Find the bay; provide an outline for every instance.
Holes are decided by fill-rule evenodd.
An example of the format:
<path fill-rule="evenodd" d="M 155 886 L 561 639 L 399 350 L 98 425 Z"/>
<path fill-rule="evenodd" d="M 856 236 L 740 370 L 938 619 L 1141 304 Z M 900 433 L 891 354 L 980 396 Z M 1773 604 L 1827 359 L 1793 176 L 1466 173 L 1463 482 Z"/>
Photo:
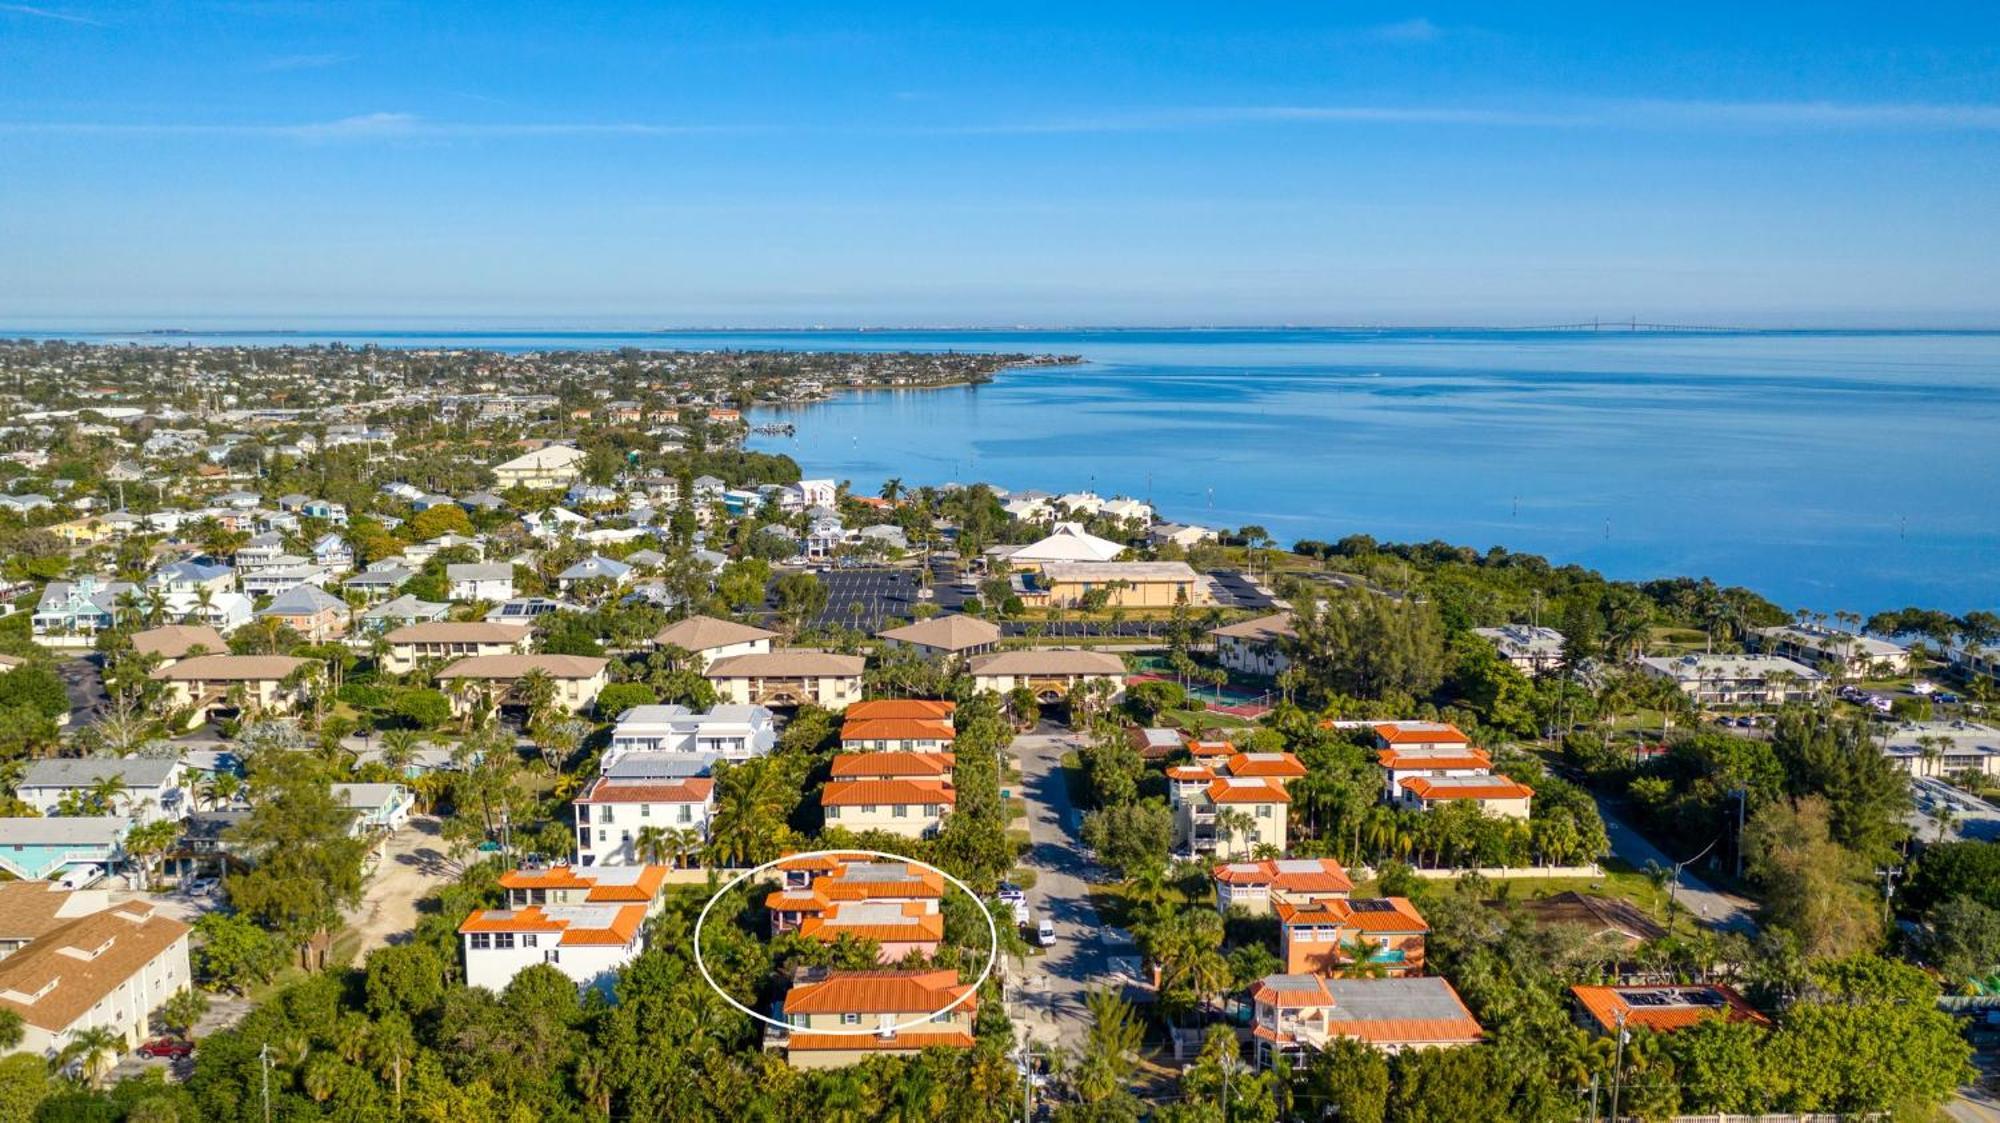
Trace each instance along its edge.
<path fill-rule="evenodd" d="M 2000 333 L 1856 332 L 1693 333 L 1291 329 L 747 331 L 414 331 L 362 327 L 286 332 L 195 332 L 186 343 L 299 344 L 322 342 L 410 347 L 1028 351 L 1081 354 L 1082 366 L 1013 369 L 981 387 L 845 393 L 821 404 L 755 411 L 753 421 L 795 423 L 796 437 L 752 436 L 750 447 L 793 455 L 808 475 L 844 478 L 866 493 L 893 476 L 908 486 L 980 479 L 1010 488 L 1126 494 L 1152 500 L 1166 518 L 1220 527 L 1261 524 L 1282 542 L 1357 534 L 1533 552 L 1632 579 L 1691 574 L 1749 586 L 1789 608 L 1866 611 L 1915 604 L 1958 612 L 2000 604 Z M 66 339 L 167 343 L 182 337 L 55 331 Z"/>

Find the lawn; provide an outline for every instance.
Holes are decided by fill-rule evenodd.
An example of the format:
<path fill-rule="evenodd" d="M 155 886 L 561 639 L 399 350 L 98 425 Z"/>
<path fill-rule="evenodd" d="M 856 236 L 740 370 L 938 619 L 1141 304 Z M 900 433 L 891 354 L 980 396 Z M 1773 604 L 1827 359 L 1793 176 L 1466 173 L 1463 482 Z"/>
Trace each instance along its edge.
<path fill-rule="evenodd" d="M 1255 727 L 1254 721 L 1233 715 L 1210 710 L 1170 709 L 1161 712 L 1158 719 L 1160 723 L 1191 731 L 1198 731 L 1211 728 L 1230 729 Z"/>
<path fill-rule="evenodd" d="M 1606 858 L 1599 863 L 1605 872 L 1603 877 L 1525 877 L 1490 881 L 1489 893 L 1496 898 L 1533 899 L 1572 891 L 1585 894 L 1626 900 L 1657 920 L 1662 917 L 1667 894 L 1655 888 L 1649 877 L 1642 871 L 1615 858 Z M 1356 879 L 1353 896 L 1359 898 L 1375 895 L 1378 891 L 1374 879 Z M 1449 881 L 1432 882 L 1438 888 L 1449 886 Z"/>

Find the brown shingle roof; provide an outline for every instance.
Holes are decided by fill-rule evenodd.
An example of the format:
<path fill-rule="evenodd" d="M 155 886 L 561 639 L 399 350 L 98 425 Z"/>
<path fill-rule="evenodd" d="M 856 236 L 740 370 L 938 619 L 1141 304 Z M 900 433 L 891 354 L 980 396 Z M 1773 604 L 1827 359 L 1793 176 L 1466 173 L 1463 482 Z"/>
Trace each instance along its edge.
<path fill-rule="evenodd" d="M 558 679 L 585 679 L 595 677 L 603 672 L 608 662 L 606 658 L 558 654 L 504 654 L 467 657 L 456 661 L 436 674 L 439 679 L 471 678 L 497 680 L 516 680 L 535 670 L 541 670 Z"/>
<path fill-rule="evenodd" d="M 865 657 L 804 649 L 789 649 L 778 651 L 740 655 L 717 660 L 703 673 L 709 678 L 831 677 L 855 677 L 861 675 L 865 666 Z"/>
<path fill-rule="evenodd" d="M 15 1010 L 26 1022 L 51 1032 L 62 1032 L 136 972 L 191 931 L 186 924 L 156 912 L 152 907 L 135 901 L 68 922 L 48 932 L 0 963 L 0 1008 Z M 50 987 L 32 1001 L 20 1001 L 10 995 L 35 995 Z"/>
<path fill-rule="evenodd" d="M 479 621 L 435 621 L 411 625 L 389 632 L 384 638 L 388 644 L 435 643 L 519 643 L 531 633 L 527 627 Z"/>
<path fill-rule="evenodd" d="M 1000 638 L 1000 628 L 991 622 L 961 614 L 951 614 L 876 633 L 879 638 L 956 652 L 996 643 Z"/>
<path fill-rule="evenodd" d="M 1038 649 L 996 652 L 974 657 L 968 661 L 968 670 L 976 676 L 1011 675 L 1018 676 L 1069 675 L 1121 676 L 1126 672 L 1123 660 L 1117 655 L 1105 652 L 1070 649 Z"/>
<path fill-rule="evenodd" d="M 303 664 L 304 660 L 287 656 L 214 654 L 192 657 L 152 672 L 151 677 L 166 681 L 253 681 L 280 680 Z"/>
<path fill-rule="evenodd" d="M 136 632 L 131 637 L 134 650 L 142 655 L 157 655 L 166 659 L 180 659 L 196 646 L 204 647 L 210 653 L 225 654 L 229 650 L 226 640 L 212 627 L 197 625 L 176 625 L 163 626 Z"/>
<path fill-rule="evenodd" d="M 676 646 L 691 652 L 697 652 L 742 643 L 775 638 L 779 633 L 714 617 L 696 615 L 667 626 L 654 636 L 655 644 Z"/>

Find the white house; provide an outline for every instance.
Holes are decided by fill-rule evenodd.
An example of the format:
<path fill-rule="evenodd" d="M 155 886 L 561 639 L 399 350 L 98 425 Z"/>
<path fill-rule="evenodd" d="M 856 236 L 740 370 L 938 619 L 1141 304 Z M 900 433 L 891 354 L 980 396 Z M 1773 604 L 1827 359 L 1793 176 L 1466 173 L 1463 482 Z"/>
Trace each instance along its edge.
<path fill-rule="evenodd" d="M 1758 651 L 1791 659 L 1825 670 L 1840 668 L 1846 676 L 1857 678 L 1889 677 L 1906 673 L 1912 664 L 1907 648 L 1890 641 L 1860 634 L 1804 625 L 1781 625 L 1753 630 L 1744 638 Z"/>
<path fill-rule="evenodd" d="M 1899 723 L 1885 738 L 1884 750 L 1892 763 L 1913 776 L 1941 778 L 1967 772 L 1990 776 L 2000 774 L 2000 729 L 1973 722 L 1954 720 Z"/>
<path fill-rule="evenodd" d="M 696 754 L 650 754 L 628 755 L 595 780 L 574 802 L 579 865 L 636 865 L 640 860 L 637 844 L 645 828 L 684 832 L 682 837 L 698 842 L 706 839 L 714 808 L 714 780 L 706 774 L 713 761 Z"/>
<path fill-rule="evenodd" d="M 745 654 L 714 661 L 703 672 L 722 697 L 739 704 L 791 707 L 810 703 L 837 710 L 861 698 L 864 657 L 806 649 L 788 649 L 760 654 Z"/>
<path fill-rule="evenodd" d="M 577 867 L 559 865 L 518 869 L 502 875 L 499 884 L 508 896 L 505 908 L 474 910 L 461 925 L 467 984 L 502 991 L 520 971 L 540 963 L 552 966 L 582 986 L 601 986 L 645 949 L 645 921 L 657 911 L 664 898 L 667 868 L 655 865 Z"/>
<path fill-rule="evenodd" d="M 514 571 L 511 565 L 504 563 L 460 563 L 446 565 L 446 578 L 449 584 L 449 597 L 456 601 L 504 601 L 514 597 Z"/>
<path fill-rule="evenodd" d="M 682 705 L 640 705 L 620 715 L 605 752 L 605 765 L 629 752 L 707 753 L 736 762 L 769 753 L 777 741 L 773 713 L 761 705 L 719 705 L 705 713 L 696 713 Z"/>
<path fill-rule="evenodd" d="M 183 770 L 177 758 L 137 757 L 120 759 L 92 758 L 49 758 L 28 763 L 16 788 L 16 796 L 44 816 L 56 815 L 65 800 L 90 796 L 102 782 L 117 780 L 118 792 L 104 812 L 132 817 L 139 823 L 185 818 L 191 808 Z"/>
<path fill-rule="evenodd" d="M 1494 644 L 1502 658 L 1527 675 L 1543 674 L 1554 670 L 1562 660 L 1565 638 L 1559 631 L 1548 627 L 1520 624 L 1509 624 L 1499 627 L 1474 629 L 1475 634 L 1485 638 Z"/>
<path fill-rule="evenodd" d="M 529 452 L 493 467 L 498 486 L 502 488 L 557 489 L 565 488 L 580 476 L 582 464 L 588 455 L 576 448 L 558 445 L 550 445 Z"/>
<path fill-rule="evenodd" d="M 1702 706 L 1776 705 L 1810 699 L 1819 691 L 1825 677 L 1819 672 L 1787 658 L 1772 655 L 1690 654 L 1677 657 L 1642 657 L 1638 665 L 1642 672 L 1671 681 Z"/>

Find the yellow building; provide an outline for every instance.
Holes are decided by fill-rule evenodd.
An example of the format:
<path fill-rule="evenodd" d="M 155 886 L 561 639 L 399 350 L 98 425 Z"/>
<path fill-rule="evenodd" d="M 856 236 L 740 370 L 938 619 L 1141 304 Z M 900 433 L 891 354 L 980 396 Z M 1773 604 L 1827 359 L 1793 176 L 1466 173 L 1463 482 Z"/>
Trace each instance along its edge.
<path fill-rule="evenodd" d="M 1104 593 L 1104 607 L 1143 608 L 1170 608 L 1178 604 L 1199 605 L 1211 603 L 1205 587 L 1193 569 L 1184 562 L 1116 562 L 1067 561 L 1042 563 L 1039 573 L 1025 577 L 1022 600 L 1030 605 L 1070 608 L 1084 606 L 1095 591 Z"/>
<path fill-rule="evenodd" d="M 956 971 L 832 971 L 823 968 L 802 970 L 784 999 L 783 1014 L 789 1029 L 766 1040 L 769 1047 L 783 1047 L 788 1062 L 798 1068 L 832 1068 L 858 1063 L 873 1055 L 911 1056 L 928 1047 L 970 1048 L 973 1044 L 973 1020 L 978 999 L 970 984 L 960 984 Z"/>
<path fill-rule="evenodd" d="M 286 712 L 297 702 L 298 691 L 282 686 L 283 681 L 303 664 L 305 660 L 284 656 L 258 656 L 216 654 L 187 657 L 153 672 L 151 677 L 166 684 L 169 708 L 194 707 L 194 722 L 212 710 L 241 703 L 243 709 L 264 712 Z"/>
<path fill-rule="evenodd" d="M 588 456 L 580 450 L 569 446 L 551 445 L 529 452 L 495 466 L 493 470 L 499 487 L 503 489 L 517 487 L 542 490 L 566 488 L 580 477 L 582 463 Z"/>

